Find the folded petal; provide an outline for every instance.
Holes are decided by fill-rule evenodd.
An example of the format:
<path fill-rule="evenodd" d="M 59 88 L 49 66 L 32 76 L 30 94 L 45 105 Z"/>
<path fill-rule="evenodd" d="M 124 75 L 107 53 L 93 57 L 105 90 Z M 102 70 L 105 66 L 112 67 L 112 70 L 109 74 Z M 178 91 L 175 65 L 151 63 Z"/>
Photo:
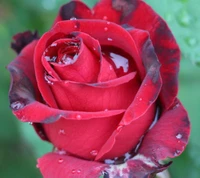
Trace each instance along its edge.
<path fill-rule="evenodd" d="M 64 20 L 68 20 L 72 19 L 72 20 L 76 18 L 79 19 L 90 19 L 92 16 L 92 12 L 89 7 L 85 4 L 83 2 L 79 1 L 75 0 L 77 1 L 72 1 L 64 5 L 60 8 L 59 13 L 54 22 L 54 24 L 55 24 L 60 21 Z"/>
<path fill-rule="evenodd" d="M 162 160 L 166 158 L 172 158 L 176 157 L 181 154 L 184 150 L 188 142 L 190 131 L 190 122 L 186 111 L 178 99 L 176 99 L 171 108 L 163 113 L 160 118 L 156 124 L 145 136 L 140 149 L 139 148 L 139 153 L 151 158 L 152 159 L 157 161 Z"/>
<path fill-rule="evenodd" d="M 117 165 L 109 165 L 93 161 L 88 161 L 73 157 L 66 154 L 66 155 L 55 153 L 49 153 L 38 159 L 38 163 L 37 166 L 40 170 L 44 178 L 64 178 L 62 177 L 71 178 L 97 178 L 102 177 L 106 178 L 111 177 L 118 177 L 125 178 L 129 177 L 140 178 L 147 178 L 154 177 L 156 173 L 160 172 L 168 168 L 171 162 L 167 164 L 163 165 L 153 162 L 150 158 L 146 158 L 146 157 L 142 155 L 138 155 L 127 161 L 126 163 Z"/>
<path fill-rule="evenodd" d="M 27 31 L 26 32 L 20 33 L 17 34 L 13 36 L 14 42 L 11 43 L 11 45 L 12 49 L 13 49 L 18 53 L 20 53 L 23 48 L 34 40 L 38 39 L 39 38 L 37 32 L 31 33 L 33 32 Z"/>
<path fill-rule="evenodd" d="M 89 178 L 98 178 L 102 175 L 102 171 L 107 167 L 107 165 L 97 162 L 92 161 L 88 161 L 73 157 L 65 155 L 60 155 L 56 153 L 49 153 L 38 159 L 38 164 L 37 166 L 40 170 L 43 176 L 43 178 Z"/>
<path fill-rule="evenodd" d="M 135 41 L 138 51 L 138 53 L 140 56 L 146 69 L 146 75 L 133 101 L 128 108 L 125 113 L 117 129 L 105 144 L 102 148 L 98 155 L 96 159 L 100 159 L 108 157 L 110 158 L 114 157 L 118 157 L 120 154 L 124 154 L 132 149 L 137 145 L 138 141 L 143 136 L 150 125 L 154 118 L 155 112 L 155 102 L 160 92 L 162 84 L 159 70 L 160 66 L 149 36 L 145 31 L 135 29 L 130 31 L 130 33 Z M 124 139 L 131 135 L 132 137 L 128 142 L 124 143 Z"/>

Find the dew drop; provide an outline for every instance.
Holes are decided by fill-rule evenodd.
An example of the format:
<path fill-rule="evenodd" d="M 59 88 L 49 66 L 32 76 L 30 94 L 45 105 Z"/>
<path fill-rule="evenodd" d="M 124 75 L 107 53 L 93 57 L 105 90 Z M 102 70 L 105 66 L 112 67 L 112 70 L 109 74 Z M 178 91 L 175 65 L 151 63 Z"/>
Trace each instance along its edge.
<path fill-rule="evenodd" d="M 53 47 L 57 46 L 57 43 L 52 43 L 51 46 Z"/>
<path fill-rule="evenodd" d="M 111 38 L 107 38 L 108 41 L 113 41 L 113 39 Z"/>
<path fill-rule="evenodd" d="M 108 26 L 110 23 L 111 22 L 107 22 Z"/>
<path fill-rule="evenodd" d="M 73 174 L 77 173 L 76 172 L 75 168 L 74 170 L 73 168 L 71 172 L 73 173 L 71 174 Z"/>
<path fill-rule="evenodd" d="M 97 150 L 93 150 L 89 153 L 93 156 L 95 156 L 99 153 L 98 152 Z"/>
<path fill-rule="evenodd" d="M 177 134 L 176 137 L 177 139 L 181 139 L 182 138 L 182 134 Z"/>
<path fill-rule="evenodd" d="M 59 150 L 56 152 L 60 155 L 66 155 L 66 151 L 64 150 Z"/>
<path fill-rule="evenodd" d="M 32 122 L 28 122 L 29 125 L 32 125 L 34 123 Z"/>
<path fill-rule="evenodd" d="M 81 115 L 77 115 L 76 117 L 78 121 L 79 120 L 82 118 Z"/>
<path fill-rule="evenodd" d="M 58 161 L 58 163 L 63 163 L 64 160 L 61 158 L 59 158 Z"/>
<path fill-rule="evenodd" d="M 113 160 L 109 159 L 105 159 L 104 162 L 106 164 L 114 164 L 116 162 Z"/>
<path fill-rule="evenodd" d="M 119 69 L 121 66 L 123 69 L 123 70 L 125 73 L 128 72 L 129 66 L 128 59 L 126 59 L 126 58 L 122 56 L 111 52 L 110 55 L 111 59 L 114 63 L 117 69 Z"/>
<path fill-rule="evenodd" d="M 142 98 L 139 98 L 139 101 L 142 101 Z"/>
<path fill-rule="evenodd" d="M 107 31 L 109 29 L 106 27 L 105 26 L 104 31 Z"/>
<path fill-rule="evenodd" d="M 77 24 L 76 26 L 75 24 L 74 28 L 78 28 Z"/>
<path fill-rule="evenodd" d="M 25 105 L 25 104 L 19 101 L 14 101 L 16 102 L 11 103 L 11 105 L 10 105 L 13 110 L 17 110 L 22 109 Z"/>
<path fill-rule="evenodd" d="M 109 18 L 107 16 L 103 16 L 103 20 L 107 20 Z"/>
<path fill-rule="evenodd" d="M 109 110 L 107 109 L 103 110 L 107 112 Z"/>
<path fill-rule="evenodd" d="M 109 64 L 109 69 L 112 70 L 113 70 L 112 66 L 110 65 Z"/>
<path fill-rule="evenodd" d="M 77 20 L 77 18 L 75 17 L 71 17 L 70 20 Z"/>
<path fill-rule="evenodd" d="M 76 174 L 80 174 L 81 172 L 81 170 L 79 168 L 76 172 L 78 173 Z"/>
<path fill-rule="evenodd" d="M 96 49 L 97 48 L 93 47 L 93 50 L 96 51 Z"/>
<path fill-rule="evenodd" d="M 49 78 L 51 76 L 46 74 L 45 73 L 44 78 L 45 80 L 48 84 L 53 85 L 53 84 L 52 80 L 51 82 Z"/>
<path fill-rule="evenodd" d="M 36 168 L 39 168 L 39 164 L 36 164 Z"/>
<path fill-rule="evenodd" d="M 61 135 L 65 135 L 65 130 L 64 129 L 60 129 L 58 133 Z"/>
<path fill-rule="evenodd" d="M 174 109 L 178 108 L 180 105 L 178 102 L 173 108 Z"/>

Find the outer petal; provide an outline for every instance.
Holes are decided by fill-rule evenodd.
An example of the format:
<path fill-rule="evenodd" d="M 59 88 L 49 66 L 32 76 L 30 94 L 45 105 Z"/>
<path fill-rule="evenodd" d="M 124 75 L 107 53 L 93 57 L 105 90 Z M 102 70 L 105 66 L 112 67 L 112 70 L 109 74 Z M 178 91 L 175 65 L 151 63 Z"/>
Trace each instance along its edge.
<path fill-rule="evenodd" d="M 89 7 L 82 2 L 77 0 L 73 1 L 72 1 L 64 5 L 60 8 L 58 16 L 57 16 L 55 21 L 54 24 L 55 24 L 60 21 L 65 20 L 69 20 L 74 18 L 81 19 L 91 19 L 92 15 L 92 12 Z"/>
<path fill-rule="evenodd" d="M 145 136 L 140 149 L 139 153 L 151 158 L 152 160 L 156 160 L 157 161 L 162 160 L 168 157 L 173 158 L 181 154 L 184 150 L 188 142 L 190 131 L 190 124 L 187 113 L 183 107 L 179 100 L 176 99 L 171 108 L 162 114 L 159 120 L 156 124 Z"/>
<path fill-rule="evenodd" d="M 65 155 L 60 155 L 56 153 L 49 153 L 44 156 L 43 157 L 38 159 L 38 163 L 37 168 L 38 166 L 43 176 L 43 178 L 98 178 L 102 175 L 102 171 L 109 165 L 107 165 L 97 162 L 84 160 L 69 156 Z"/>
<path fill-rule="evenodd" d="M 162 64 L 161 69 L 161 75 L 163 79 L 163 85 L 162 90 L 160 96 L 161 102 L 164 108 L 169 108 L 173 102 L 176 97 L 178 89 L 178 76 L 180 57 L 180 51 L 178 46 L 169 28 L 163 19 L 157 14 L 152 10 L 152 8 L 143 1 L 139 0 L 101 0 L 93 10 L 97 9 L 97 14 L 99 13 L 99 16 L 97 15 L 96 16 L 101 19 L 100 17 L 102 13 L 106 15 L 108 10 L 108 13 L 111 8 L 114 15 L 117 13 L 121 15 L 118 16 L 119 21 L 108 18 L 108 20 L 118 23 L 123 24 L 128 24 L 136 28 L 145 30 L 149 31 L 151 39 L 160 62 Z M 100 11 L 99 11 L 100 7 L 105 7 Z"/>
<path fill-rule="evenodd" d="M 126 111 L 120 123 L 118 128 L 109 139 L 102 148 L 98 155 L 96 159 L 100 159 L 108 157 L 109 158 L 116 157 L 121 154 L 124 154 L 132 149 L 137 145 L 138 141 L 143 136 L 153 120 L 155 113 L 155 102 L 160 92 L 161 87 L 162 83 L 159 71 L 160 66 L 155 53 L 151 42 L 148 35 L 145 31 L 135 29 L 130 31 L 131 34 L 136 43 L 138 51 L 143 61 L 145 67 L 147 71 L 147 73 L 133 101 Z M 129 137 L 131 134 L 132 138 L 128 139 L 130 141 L 124 140 L 125 137 Z"/>
<path fill-rule="evenodd" d="M 131 159 L 126 163 L 118 165 L 110 165 L 104 164 L 97 162 L 92 161 L 88 161 L 80 159 L 66 155 L 60 155 L 56 153 L 49 153 L 38 159 L 38 164 L 37 166 L 40 170 L 44 178 L 97 178 L 101 177 L 106 178 L 112 178 L 116 177 L 125 178 L 131 177 L 132 178 L 151 178 L 155 177 L 155 174 L 164 170 L 168 168 L 171 163 L 165 165 L 161 165 L 157 163 L 152 162 L 152 160 L 141 155 L 136 156 Z"/>

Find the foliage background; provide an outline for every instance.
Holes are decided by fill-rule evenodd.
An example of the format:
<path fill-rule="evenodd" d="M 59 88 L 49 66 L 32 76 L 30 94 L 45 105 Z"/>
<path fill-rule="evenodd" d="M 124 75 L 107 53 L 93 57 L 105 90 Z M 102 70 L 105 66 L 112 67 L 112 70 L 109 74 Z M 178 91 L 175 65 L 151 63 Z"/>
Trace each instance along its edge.
<path fill-rule="evenodd" d="M 10 80 L 9 74 L 5 67 L 16 55 L 9 47 L 13 35 L 19 32 L 27 31 L 28 29 L 33 30 L 37 29 L 41 35 L 42 34 L 49 29 L 58 10 L 61 5 L 67 2 L 66 0 L 36 0 L 32 1 L 22 0 L 1 0 L 0 3 L 0 118 L 1 122 L 0 127 L 0 178 L 40 178 L 41 176 L 36 166 L 36 159 L 46 153 L 51 151 L 52 147 L 47 143 L 41 141 L 34 132 L 32 127 L 28 124 L 19 122 L 12 114 L 9 108 L 8 97 L 8 92 Z M 164 0 L 160 1 L 156 0 L 146 0 L 168 23 L 174 34 L 182 50 L 182 56 L 180 76 L 180 86 L 179 97 L 188 111 L 191 119 L 192 127 L 190 142 L 185 152 L 179 157 L 175 159 L 169 170 L 172 178 L 196 178 L 200 177 L 200 128 L 200 91 L 200 68 L 197 66 L 200 65 L 200 37 L 199 33 L 200 29 L 200 24 L 199 13 L 200 5 L 199 0 Z M 95 0 L 84 0 L 91 7 L 95 2 Z"/>

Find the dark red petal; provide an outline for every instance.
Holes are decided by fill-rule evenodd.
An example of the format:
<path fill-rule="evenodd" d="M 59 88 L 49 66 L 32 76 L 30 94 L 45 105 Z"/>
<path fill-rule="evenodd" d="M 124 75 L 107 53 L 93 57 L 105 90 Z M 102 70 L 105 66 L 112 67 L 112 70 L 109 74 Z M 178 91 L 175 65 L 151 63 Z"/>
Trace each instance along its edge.
<path fill-rule="evenodd" d="M 143 142 L 139 151 L 139 153 L 145 155 L 143 156 L 149 157 L 153 160 L 158 160 L 156 161 L 162 160 L 168 157 L 172 158 L 176 157 L 181 154 L 184 150 L 188 142 L 190 131 L 190 124 L 189 119 L 187 113 L 183 107 L 179 100 L 175 100 L 171 108 L 161 115 L 160 119 L 159 120 L 156 124 L 147 134 L 144 138 Z"/>
<path fill-rule="evenodd" d="M 132 72 L 125 76 L 112 80 L 105 82 L 99 83 L 87 84 L 69 81 L 62 82 L 56 81 L 51 85 L 51 89 L 54 96 L 60 109 L 67 110 L 82 111 L 86 111 L 90 112 L 108 110 L 125 109 L 129 106 L 133 99 L 139 87 L 139 85 L 136 79 L 134 79 L 136 73 Z"/>
<path fill-rule="evenodd" d="M 13 110 L 13 114 L 19 119 L 23 122 L 28 122 L 45 123 L 49 123 L 54 122 L 61 118 L 62 117 L 68 120 L 88 120 L 94 118 L 98 118 L 107 117 L 123 113 L 124 111 L 123 109 L 119 110 L 112 110 L 105 112 L 106 111 L 92 112 L 70 111 L 61 110 L 52 108 L 46 105 L 39 102 L 35 101 L 31 98 L 33 100 L 29 100 L 25 97 L 25 102 L 27 99 L 29 103 L 24 103 L 20 101 L 11 103 L 11 107 Z M 28 95 L 29 93 L 24 92 L 24 96 Z"/>
<path fill-rule="evenodd" d="M 112 133 L 116 128 L 120 121 L 123 116 L 123 114 L 117 114 L 119 115 L 114 115 L 109 117 L 95 118 L 87 120 L 81 120 L 81 114 L 80 116 L 80 120 L 70 120 L 62 119 L 62 118 L 58 121 L 51 124 L 44 124 L 45 133 L 47 134 L 49 139 L 53 144 L 55 146 L 66 151 L 75 156 L 90 160 L 94 160 L 102 146 L 110 136 Z"/>
<path fill-rule="evenodd" d="M 69 156 L 65 155 L 60 155 L 56 153 L 49 153 L 38 159 L 38 163 L 37 168 L 38 166 L 43 176 L 43 178 L 98 178 L 102 175 L 102 171 L 109 165 L 107 165 L 97 162 L 84 160 Z"/>
<path fill-rule="evenodd" d="M 98 2 L 93 8 L 93 18 L 96 19 L 100 19 L 109 21 L 117 23 L 120 23 L 120 19 L 121 13 L 116 11 L 116 10 L 112 8 L 112 1 L 108 0 L 102 0 Z"/>
<path fill-rule="evenodd" d="M 87 5 L 80 1 L 72 1 L 66 4 L 61 7 L 58 15 L 56 18 L 55 22 L 53 23 L 55 24 L 60 21 L 65 20 L 69 20 L 74 18 L 81 19 L 91 19 L 92 15 L 92 13 L 90 9 Z"/>
<path fill-rule="evenodd" d="M 129 17 L 124 18 L 122 24 L 127 23 L 132 26 L 136 28 L 143 29 L 149 31 L 152 42 L 155 49 L 155 51 L 161 64 L 161 74 L 163 81 L 163 85 L 160 96 L 161 102 L 162 104 L 166 109 L 170 107 L 177 95 L 178 87 L 178 76 L 180 57 L 180 51 L 175 39 L 172 34 L 169 28 L 163 19 L 157 14 L 152 10 L 152 8 L 143 1 L 138 1 L 137 7 L 129 16 Z"/>
<path fill-rule="evenodd" d="M 27 32 L 19 33 L 14 36 L 13 37 L 14 42 L 11 43 L 11 45 L 12 49 L 13 49 L 18 53 L 20 53 L 23 48 L 34 40 L 38 39 L 39 38 L 37 33 L 36 31 L 33 33 L 29 31 L 25 31 Z"/>
<path fill-rule="evenodd" d="M 160 70 L 159 72 L 160 66 L 158 60 L 148 34 L 144 31 L 135 29 L 130 31 L 130 33 L 135 41 L 138 51 L 137 51 L 141 58 L 145 67 L 147 72 L 145 77 L 133 101 L 126 111 L 119 125 L 119 130 L 116 130 L 104 146 L 97 157 L 98 160 L 104 158 L 104 154 L 106 154 L 105 158 L 106 157 L 113 157 L 113 155 L 117 156 L 120 151 L 124 154 L 129 151 L 137 145 L 138 141 L 146 131 L 150 125 L 154 118 L 155 110 L 155 102 L 159 94 L 162 84 L 160 74 Z M 124 137 L 128 137 L 130 135 L 134 135 L 132 139 L 126 143 L 124 143 Z M 142 122 L 144 124 L 140 127 L 135 125 L 140 125 Z M 135 131 L 140 128 L 136 135 Z M 122 150 L 118 149 L 118 147 L 123 148 Z"/>
<path fill-rule="evenodd" d="M 26 105 L 30 103 L 34 100 L 42 101 L 40 94 L 38 90 L 37 83 L 35 77 L 33 62 L 33 56 L 35 47 L 37 43 L 37 41 L 33 41 L 25 47 L 22 50 L 17 58 L 14 59 L 7 67 L 10 72 L 12 79 L 9 93 L 10 105 L 14 113 L 16 109 L 18 109 L 22 108 Z M 42 124 L 37 124 L 33 123 L 33 126 L 40 137 L 40 138 L 44 140 L 48 140 L 47 136 L 45 134 L 41 125 Z"/>
<path fill-rule="evenodd" d="M 117 19 L 108 18 L 108 20 L 119 24 L 128 24 L 136 28 L 146 30 L 150 33 L 150 37 L 152 41 L 156 53 L 161 64 L 162 64 L 161 69 L 161 75 L 163 79 L 163 85 L 160 96 L 161 102 L 164 108 L 166 109 L 170 107 L 177 95 L 178 87 L 178 76 L 180 57 L 180 50 L 173 35 L 170 30 L 165 21 L 156 13 L 155 13 L 153 9 L 143 1 L 139 0 L 101 0 L 97 5 L 95 12 L 97 18 L 101 19 L 102 14 L 109 17 L 109 11 L 111 11 L 110 15 L 111 14 L 117 17 Z"/>
<path fill-rule="evenodd" d="M 126 163 L 118 165 L 108 165 L 93 161 L 88 161 L 76 158 L 71 156 L 65 155 L 60 155 L 57 153 L 49 153 L 38 159 L 38 163 L 37 166 L 40 170 L 44 178 L 65 178 L 63 177 L 70 178 L 97 178 L 101 177 L 106 178 L 119 177 L 128 178 L 126 177 L 137 178 L 151 178 L 155 177 L 155 174 L 164 170 L 168 168 L 171 162 L 167 164 L 163 165 L 158 164 L 151 161 L 151 159 L 147 158 L 142 155 L 138 155 L 127 161 Z"/>

